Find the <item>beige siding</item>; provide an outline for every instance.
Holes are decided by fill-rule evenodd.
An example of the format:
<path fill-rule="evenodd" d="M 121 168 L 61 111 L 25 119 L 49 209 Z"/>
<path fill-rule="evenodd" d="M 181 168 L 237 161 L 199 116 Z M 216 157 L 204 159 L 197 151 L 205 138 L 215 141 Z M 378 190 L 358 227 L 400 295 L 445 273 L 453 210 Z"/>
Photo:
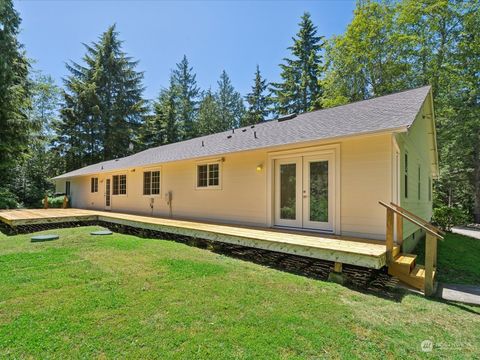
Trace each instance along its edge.
<path fill-rule="evenodd" d="M 384 239 L 385 229 L 385 209 L 378 204 L 378 200 L 390 201 L 391 197 L 390 174 L 391 152 L 391 136 L 384 135 L 365 138 L 353 139 L 342 143 L 341 182 L 341 224 L 342 234 L 347 235 Z"/>
<path fill-rule="evenodd" d="M 431 109 L 429 104 L 430 98 L 428 98 L 424 106 L 407 133 L 396 135 L 396 139 L 400 149 L 401 155 L 401 182 L 401 206 L 429 221 L 432 215 L 432 202 L 429 198 L 429 178 L 431 184 L 433 176 L 432 169 L 434 161 L 431 157 L 431 149 L 435 146 L 432 142 L 432 119 L 428 115 Z M 419 228 L 408 222 L 404 223 L 404 238 L 410 237 Z M 408 197 L 405 196 L 405 153 L 408 157 Z M 418 182 L 419 170 L 420 168 L 420 193 L 419 191 Z"/>
<path fill-rule="evenodd" d="M 270 165 L 267 150 L 249 152 L 225 155 L 225 161 L 221 163 L 222 185 L 219 190 L 195 189 L 197 161 L 182 161 L 149 168 L 161 170 L 161 195 L 154 198 L 153 212 L 150 206 L 151 196 L 143 196 L 143 168 L 137 168 L 119 172 L 114 174 L 127 174 L 127 196 L 112 196 L 112 211 L 136 213 L 157 216 L 169 216 L 169 208 L 164 194 L 171 190 L 173 194 L 172 211 L 174 217 L 207 220 L 265 226 L 271 223 L 266 196 L 273 184 L 267 184 L 267 175 Z M 391 150 L 392 138 L 389 134 L 358 137 L 338 141 L 340 154 L 340 222 L 341 234 L 371 238 L 384 239 L 385 229 L 385 218 L 384 209 L 378 204 L 379 200 L 391 201 Z M 104 198 L 105 174 L 99 174 L 99 192 L 94 194 L 90 193 L 90 177 L 73 178 L 71 187 L 72 203 L 73 207 L 92 209 L 104 209 Z M 313 146 L 321 147 L 322 143 L 311 143 L 305 148 L 306 152 Z M 286 146 L 274 149 L 274 151 L 290 149 Z M 263 165 L 262 171 L 256 171 L 257 165 Z"/>

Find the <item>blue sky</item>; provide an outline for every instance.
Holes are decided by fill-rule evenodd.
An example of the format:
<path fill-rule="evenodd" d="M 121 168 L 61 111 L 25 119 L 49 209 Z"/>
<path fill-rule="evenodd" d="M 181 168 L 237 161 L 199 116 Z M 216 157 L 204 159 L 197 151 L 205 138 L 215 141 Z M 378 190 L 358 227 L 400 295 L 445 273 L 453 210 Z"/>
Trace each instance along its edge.
<path fill-rule="evenodd" d="M 161 88 L 168 85 L 168 80 L 171 69 L 186 54 L 197 75 L 197 80 L 201 89 L 216 88 L 216 82 L 223 68 L 229 74 L 236 89 L 245 95 L 250 89 L 256 64 L 260 65 L 261 70 L 270 82 L 279 79 L 279 64 L 288 53 L 286 48 L 292 44 L 291 36 L 297 33 L 299 20 L 304 11 L 310 12 L 320 34 L 328 37 L 343 33 L 353 14 L 355 1 L 215 1 L 208 2 L 198 1 L 56 1 L 25 0 L 14 2 L 23 20 L 20 39 L 25 46 L 28 56 L 36 61 L 35 68 L 53 76 L 59 85 L 67 73 L 64 65 L 67 60 L 79 61 L 85 52 L 81 43 L 94 42 L 109 25 L 116 23 L 126 52 L 135 59 L 140 61 L 138 69 L 145 72 L 145 98 L 155 98 Z"/>

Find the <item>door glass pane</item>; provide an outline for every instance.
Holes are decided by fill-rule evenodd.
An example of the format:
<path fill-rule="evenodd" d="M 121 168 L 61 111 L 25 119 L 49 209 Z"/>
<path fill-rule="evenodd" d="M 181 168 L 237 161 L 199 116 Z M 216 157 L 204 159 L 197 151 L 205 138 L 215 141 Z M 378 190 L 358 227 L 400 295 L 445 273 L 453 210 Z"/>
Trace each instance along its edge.
<path fill-rule="evenodd" d="M 320 161 L 316 162 L 310 162 L 310 221 L 324 222 L 328 222 L 328 161 Z"/>
<path fill-rule="evenodd" d="M 296 220 L 296 164 L 281 164 L 280 167 L 280 218 L 283 219 Z"/>
<path fill-rule="evenodd" d="M 106 195 L 105 200 L 106 198 L 106 204 L 105 204 L 108 208 L 110 205 L 110 179 L 107 179 L 106 181 L 106 185 L 105 189 Z"/>

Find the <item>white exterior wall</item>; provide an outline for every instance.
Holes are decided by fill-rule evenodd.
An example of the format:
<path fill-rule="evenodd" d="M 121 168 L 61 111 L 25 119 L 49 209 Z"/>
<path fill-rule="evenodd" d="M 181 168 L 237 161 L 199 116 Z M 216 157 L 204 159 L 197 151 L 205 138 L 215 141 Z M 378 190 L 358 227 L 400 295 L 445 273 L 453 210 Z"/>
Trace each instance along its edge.
<path fill-rule="evenodd" d="M 267 150 L 256 151 L 224 155 L 225 160 L 221 165 L 221 189 L 196 189 L 196 165 L 202 161 L 191 160 L 164 164 L 154 167 L 130 169 L 109 174 L 127 174 L 127 195 L 121 196 L 112 195 L 111 210 L 115 212 L 127 212 L 157 216 L 169 216 L 169 209 L 164 194 L 169 191 L 173 192 L 172 208 L 174 217 L 251 225 L 266 226 L 272 222 L 267 202 L 267 194 L 272 188 L 273 184 L 268 184 L 269 159 Z M 327 143 L 339 145 L 340 157 L 340 230 L 338 234 L 370 238 L 385 239 L 385 209 L 378 204 L 378 200 L 391 201 L 391 164 L 392 138 L 390 134 L 357 137 Z M 106 174 L 99 174 L 99 193 L 90 193 L 90 176 L 69 179 L 71 180 L 72 207 L 104 210 L 104 190 Z M 143 196 L 143 170 L 161 169 L 161 195 L 154 198 L 153 214 L 149 204 L 152 196 Z M 64 191 L 64 181 L 57 181 L 57 190 Z M 313 146 L 317 147 L 323 143 L 309 143 L 305 150 Z M 261 164 L 264 168 L 260 172 L 255 169 Z M 288 145 L 274 150 L 287 150 Z M 298 150 L 302 145 L 289 146 Z M 219 156 L 210 160 L 219 160 Z"/>

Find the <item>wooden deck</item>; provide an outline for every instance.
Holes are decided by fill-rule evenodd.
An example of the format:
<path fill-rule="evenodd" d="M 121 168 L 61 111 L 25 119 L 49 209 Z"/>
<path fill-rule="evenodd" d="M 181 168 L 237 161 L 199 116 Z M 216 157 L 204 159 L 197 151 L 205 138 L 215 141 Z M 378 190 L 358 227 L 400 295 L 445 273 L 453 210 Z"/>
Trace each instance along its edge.
<path fill-rule="evenodd" d="M 256 248 L 284 253 L 292 254 L 370 268 L 378 269 L 386 265 L 386 247 L 384 242 L 364 239 L 330 236 L 321 234 L 265 228 L 237 226 L 194 221 L 179 220 L 111 212 L 77 209 L 31 209 L 27 210 L 0 210 L 0 220 L 11 227 L 39 224 L 86 221 L 101 221 L 133 227 L 170 233 Z M 394 251 L 398 253 L 398 247 Z"/>

